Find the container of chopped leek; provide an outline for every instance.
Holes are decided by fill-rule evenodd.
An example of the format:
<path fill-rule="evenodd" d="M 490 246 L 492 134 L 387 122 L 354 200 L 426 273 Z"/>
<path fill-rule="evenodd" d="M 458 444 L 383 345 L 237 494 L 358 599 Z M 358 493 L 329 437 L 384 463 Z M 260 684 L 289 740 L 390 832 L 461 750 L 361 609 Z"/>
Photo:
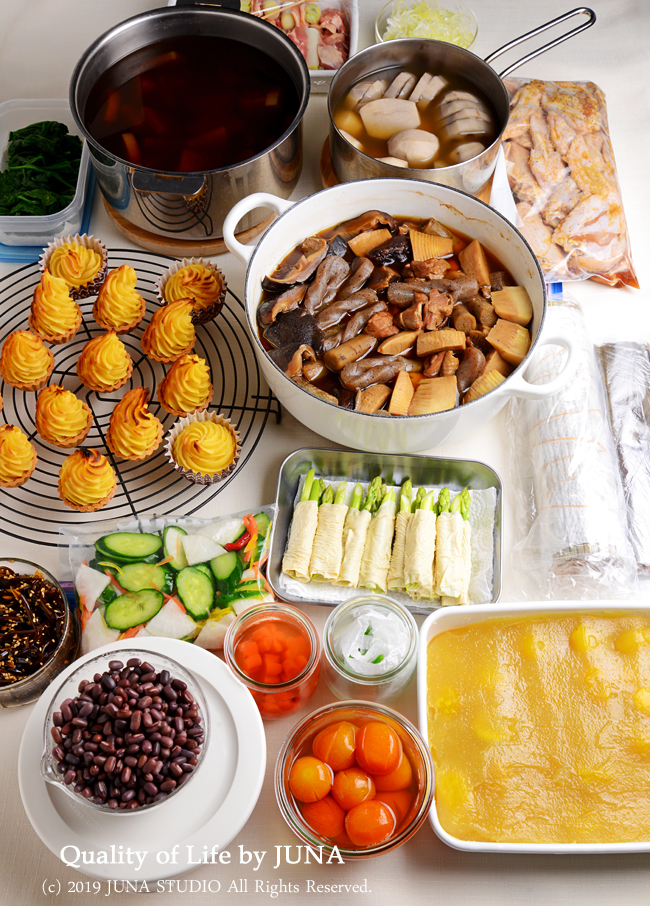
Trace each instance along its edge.
<path fill-rule="evenodd" d="M 421 38 L 439 40 L 468 49 L 474 44 L 478 30 L 477 20 L 471 9 L 460 0 L 443 0 L 443 4 L 433 0 L 391 0 L 382 9 L 378 15 L 375 24 L 375 34 L 377 43 L 404 38 Z"/>

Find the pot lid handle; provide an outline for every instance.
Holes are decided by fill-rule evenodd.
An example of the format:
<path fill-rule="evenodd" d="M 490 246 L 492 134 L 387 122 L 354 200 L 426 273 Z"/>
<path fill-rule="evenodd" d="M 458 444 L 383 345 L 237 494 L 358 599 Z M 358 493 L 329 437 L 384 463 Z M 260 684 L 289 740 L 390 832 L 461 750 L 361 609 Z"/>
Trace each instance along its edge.
<path fill-rule="evenodd" d="M 527 381 L 523 373 L 516 375 L 511 375 L 507 380 L 507 388 L 509 395 L 519 398 L 537 400 L 548 398 L 563 389 L 570 379 L 575 377 L 578 352 L 578 347 L 576 343 L 571 337 L 562 335 L 550 336 L 543 335 L 540 345 L 537 349 L 550 345 L 563 347 L 567 353 L 562 369 L 556 377 L 544 384 L 533 384 Z"/>
<path fill-rule="evenodd" d="M 485 62 L 489 64 L 496 58 L 529 39 L 577 15 L 587 15 L 587 20 L 563 35 L 556 38 L 513 63 L 499 74 L 499 78 L 504 78 L 514 70 L 532 59 L 592 26 L 596 20 L 596 14 L 591 8 L 581 7 L 572 10 L 536 28 L 504 45 L 485 58 Z"/>

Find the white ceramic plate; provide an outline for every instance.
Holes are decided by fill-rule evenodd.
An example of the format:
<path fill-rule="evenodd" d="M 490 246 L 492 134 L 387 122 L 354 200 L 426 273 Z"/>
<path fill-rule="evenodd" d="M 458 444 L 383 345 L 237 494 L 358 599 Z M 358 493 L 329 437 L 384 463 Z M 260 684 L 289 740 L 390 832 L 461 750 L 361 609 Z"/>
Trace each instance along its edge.
<path fill-rule="evenodd" d="M 266 742 L 261 716 L 250 693 L 216 655 L 182 641 L 162 638 L 143 640 L 136 645 L 129 639 L 97 649 L 71 664 L 37 702 L 26 726 L 19 751 L 18 774 L 20 792 L 27 815 L 34 829 L 45 845 L 59 858 L 63 847 L 70 846 L 86 852 L 111 852 L 111 847 L 148 852 L 140 870 L 136 864 L 86 864 L 80 859 L 79 870 L 88 876 L 102 880 L 116 878 L 149 882 L 177 876 L 195 867 L 204 848 L 224 850 L 242 828 L 252 813 L 260 793 L 266 765 Z M 44 781 L 40 773 L 44 720 L 60 682 L 87 660 L 102 652 L 135 647 L 146 652 L 165 654 L 178 661 L 194 674 L 203 691 L 209 709 L 210 737 L 197 777 L 182 791 L 159 808 L 140 813 L 104 813 L 75 802 L 63 791 Z M 175 853 L 167 862 L 156 854 Z"/>
<path fill-rule="evenodd" d="M 421 734 L 428 740 L 427 671 L 427 650 L 429 641 L 435 636 L 447 630 L 457 629 L 479 621 L 495 618 L 516 618 L 555 615 L 570 613 L 590 615 L 615 614 L 630 614 L 650 616 L 650 606 L 647 602 L 633 601 L 599 600 L 591 602 L 571 601 L 512 603 L 492 604 L 442 608 L 430 615 L 421 626 L 417 666 L 418 723 Z M 439 821 L 435 797 L 428 817 L 433 829 L 440 839 L 452 848 L 469 852 L 559 854 L 591 854 L 645 852 L 650 851 L 650 841 L 597 843 L 507 843 L 463 840 L 453 836 L 444 829 Z"/>

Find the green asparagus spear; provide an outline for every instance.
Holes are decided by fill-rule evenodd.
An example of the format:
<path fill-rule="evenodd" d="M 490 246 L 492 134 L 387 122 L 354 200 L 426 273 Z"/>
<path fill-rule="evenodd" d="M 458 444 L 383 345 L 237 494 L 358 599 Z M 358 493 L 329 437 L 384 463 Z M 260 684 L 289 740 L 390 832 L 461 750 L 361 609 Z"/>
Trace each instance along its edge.
<path fill-rule="evenodd" d="M 421 502 L 419 508 L 423 510 L 427 510 L 432 511 L 434 507 L 433 500 L 434 491 L 430 491 L 426 493 Z"/>
<path fill-rule="evenodd" d="M 402 511 L 408 512 L 410 511 L 412 496 L 412 483 L 410 479 L 406 479 L 403 484 L 401 489 L 399 510 Z"/>
<path fill-rule="evenodd" d="M 362 499 L 363 495 L 363 489 L 361 484 L 357 483 L 354 489 L 352 498 L 350 502 L 349 509 L 360 509 Z"/>
<path fill-rule="evenodd" d="M 334 500 L 334 504 L 340 504 L 344 503 L 345 496 L 347 489 L 347 482 L 340 482 L 338 486 Z"/>
<path fill-rule="evenodd" d="M 322 493 L 322 479 L 317 479 L 313 481 L 308 499 L 314 501 L 319 502 L 320 497 Z"/>
<path fill-rule="evenodd" d="M 469 521 L 470 509 L 471 500 L 469 492 L 466 487 L 460 494 L 460 510 L 462 517 L 464 521 Z"/>
<path fill-rule="evenodd" d="M 366 499 L 361 509 L 372 511 L 377 494 L 381 485 L 381 477 L 376 477 L 371 482 L 368 488 Z"/>
<path fill-rule="evenodd" d="M 309 500 L 315 476 L 315 470 L 313 467 L 307 474 L 302 490 L 300 498 L 300 502 L 304 502 Z"/>
<path fill-rule="evenodd" d="M 451 496 L 448 488 L 443 488 L 440 492 L 438 500 L 438 514 L 441 514 L 445 512 L 451 512 Z"/>
<path fill-rule="evenodd" d="M 320 502 L 321 504 L 326 503 L 332 503 L 334 499 L 334 492 L 331 486 L 332 485 L 328 485 L 323 493 L 322 498 Z"/>
<path fill-rule="evenodd" d="M 417 491 L 415 499 L 411 508 L 411 511 L 414 513 L 420 506 L 421 502 L 425 495 L 425 490 L 422 486 Z"/>

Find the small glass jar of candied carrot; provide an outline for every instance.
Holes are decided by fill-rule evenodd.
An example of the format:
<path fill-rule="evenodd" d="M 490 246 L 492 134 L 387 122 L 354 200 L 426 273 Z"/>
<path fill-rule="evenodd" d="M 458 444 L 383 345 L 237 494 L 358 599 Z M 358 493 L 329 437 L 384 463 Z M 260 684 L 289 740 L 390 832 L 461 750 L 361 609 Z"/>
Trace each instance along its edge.
<path fill-rule="evenodd" d="M 224 642 L 224 653 L 226 661 L 237 677 L 247 686 L 256 702 L 263 718 L 271 720 L 289 716 L 303 708 L 312 698 L 319 680 L 321 647 L 317 631 L 311 621 L 298 609 L 289 605 L 275 603 L 256 606 L 244 611 L 230 626 Z"/>

